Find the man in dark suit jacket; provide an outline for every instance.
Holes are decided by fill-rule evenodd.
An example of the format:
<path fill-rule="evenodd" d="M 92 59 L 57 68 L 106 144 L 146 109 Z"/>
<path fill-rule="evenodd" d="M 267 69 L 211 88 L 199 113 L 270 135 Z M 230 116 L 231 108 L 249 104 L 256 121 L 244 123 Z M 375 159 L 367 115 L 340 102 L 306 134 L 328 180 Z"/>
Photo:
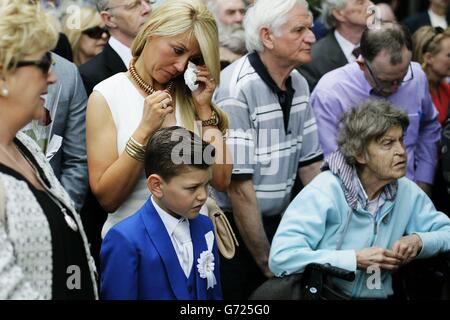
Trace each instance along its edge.
<path fill-rule="evenodd" d="M 89 96 L 96 84 L 117 73 L 126 71 L 131 59 L 131 45 L 141 26 L 146 22 L 148 15 L 151 11 L 151 6 L 147 1 L 133 2 L 126 0 L 120 0 L 116 1 L 108 0 L 99 0 L 97 3 L 97 8 L 103 21 L 111 36 L 102 53 L 101 53 L 88 62 L 80 66 L 80 71 L 88 96 Z"/>
<path fill-rule="evenodd" d="M 100 82 L 118 73 L 127 71 L 127 67 L 114 49 L 107 43 L 104 48 L 102 52 L 92 59 L 79 67 L 80 73 L 81 73 L 84 85 L 88 94 L 92 93 L 94 87 Z"/>
<path fill-rule="evenodd" d="M 312 62 L 301 66 L 299 70 L 308 82 L 311 93 L 318 82 L 323 75 L 330 71 L 338 68 L 348 63 L 348 61 L 339 45 L 333 32 L 329 32 L 327 36 L 318 41 L 313 47 L 312 52 Z"/>
<path fill-rule="evenodd" d="M 131 45 L 141 26 L 146 22 L 148 15 L 151 11 L 151 7 L 148 1 L 113 0 L 99 0 L 97 3 L 97 8 L 103 21 L 111 36 L 103 51 L 98 55 L 88 62 L 79 67 L 80 72 L 88 97 L 92 92 L 94 87 L 100 82 L 112 76 L 117 73 L 127 71 L 128 66 L 131 59 Z M 84 206 L 80 213 L 88 239 L 91 244 L 91 252 L 98 265 L 101 242 L 101 228 L 106 220 L 107 214 L 98 202 L 94 195 L 89 191 L 86 198 Z"/>
<path fill-rule="evenodd" d="M 358 55 L 357 50 L 363 32 L 366 27 L 368 17 L 367 10 L 372 3 L 371 1 L 367 0 L 360 2 L 356 2 L 349 0 L 326 0 L 322 2 L 321 22 L 328 28 L 332 30 L 328 34 L 314 45 L 312 51 L 312 61 L 298 68 L 301 73 L 306 79 L 312 92 L 317 83 L 324 74 L 356 60 Z"/>
<path fill-rule="evenodd" d="M 423 26 L 430 25 L 434 27 L 440 26 L 444 29 L 450 25 L 450 13 L 448 9 L 449 5 L 449 0 L 430 0 L 429 10 L 407 18 L 404 20 L 404 24 L 408 27 L 412 35 L 416 31 Z M 438 21 L 441 20 L 441 23 Z"/>

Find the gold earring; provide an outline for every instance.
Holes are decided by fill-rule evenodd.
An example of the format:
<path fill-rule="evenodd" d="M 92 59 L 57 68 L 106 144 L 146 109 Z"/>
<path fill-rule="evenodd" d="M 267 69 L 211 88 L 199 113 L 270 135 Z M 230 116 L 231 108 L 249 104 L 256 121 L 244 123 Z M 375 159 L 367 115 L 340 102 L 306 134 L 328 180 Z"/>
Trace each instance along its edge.
<path fill-rule="evenodd" d="M 2 86 L 1 90 L 0 88 L 0 96 L 4 97 L 8 97 L 9 95 L 9 91 L 5 83 Z"/>

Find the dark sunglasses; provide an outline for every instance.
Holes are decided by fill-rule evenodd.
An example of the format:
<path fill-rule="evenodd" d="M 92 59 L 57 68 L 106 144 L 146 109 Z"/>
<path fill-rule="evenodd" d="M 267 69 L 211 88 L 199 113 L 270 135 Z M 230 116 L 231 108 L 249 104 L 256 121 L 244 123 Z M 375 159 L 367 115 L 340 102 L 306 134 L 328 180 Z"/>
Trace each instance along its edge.
<path fill-rule="evenodd" d="M 107 34 L 105 35 L 109 36 L 109 31 L 105 28 L 99 27 L 101 26 L 96 26 L 82 31 L 82 34 L 84 34 L 93 39 L 101 39 L 103 36 L 103 34 Z"/>
<path fill-rule="evenodd" d="M 50 52 L 46 52 L 44 56 L 39 60 L 31 60 L 27 61 L 27 60 L 17 62 L 16 67 L 17 68 L 29 66 L 35 66 L 39 68 L 44 74 L 48 74 L 50 70 L 50 68 L 54 63 Z"/>

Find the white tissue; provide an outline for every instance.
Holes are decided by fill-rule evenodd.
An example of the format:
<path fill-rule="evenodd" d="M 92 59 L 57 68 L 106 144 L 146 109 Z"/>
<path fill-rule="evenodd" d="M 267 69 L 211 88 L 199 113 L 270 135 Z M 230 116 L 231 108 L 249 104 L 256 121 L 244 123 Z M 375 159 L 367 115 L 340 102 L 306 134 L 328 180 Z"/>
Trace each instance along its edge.
<path fill-rule="evenodd" d="M 191 91 L 195 91 L 198 87 L 200 85 L 196 84 L 197 78 L 196 69 L 196 65 L 193 63 L 189 61 L 188 64 L 187 68 L 184 74 L 185 83 Z"/>

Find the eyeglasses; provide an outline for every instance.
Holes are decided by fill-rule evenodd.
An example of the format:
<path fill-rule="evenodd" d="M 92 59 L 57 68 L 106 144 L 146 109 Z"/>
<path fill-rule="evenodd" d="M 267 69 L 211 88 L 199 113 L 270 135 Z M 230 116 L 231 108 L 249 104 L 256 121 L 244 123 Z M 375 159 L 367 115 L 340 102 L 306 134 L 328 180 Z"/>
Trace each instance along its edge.
<path fill-rule="evenodd" d="M 424 45 L 422 51 L 422 53 L 424 53 L 428 52 L 429 48 L 431 44 L 436 38 L 438 35 L 443 33 L 444 31 L 445 30 L 441 27 L 435 27 L 433 28 L 434 34 Z"/>
<path fill-rule="evenodd" d="M 105 11 L 112 10 L 120 7 L 124 7 L 127 10 L 134 10 L 142 6 L 143 4 L 144 3 L 150 6 L 156 3 L 156 0 L 136 0 L 129 3 L 106 8 Z"/>
<path fill-rule="evenodd" d="M 368 61 L 364 61 L 366 66 L 377 87 L 378 88 L 374 88 L 377 92 L 382 92 L 393 87 L 393 86 L 400 85 L 406 82 L 408 82 L 414 79 L 414 76 L 412 66 L 410 62 L 409 64 L 409 68 L 407 69 L 410 70 L 408 77 L 408 71 L 400 79 L 387 81 L 383 80 L 381 80 L 377 77 L 373 71 L 373 70 Z"/>
<path fill-rule="evenodd" d="M 109 31 L 105 28 L 103 28 L 99 26 L 95 26 L 82 31 L 82 34 L 84 34 L 93 39 L 97 39 L 97 40 L 102 38 L 105 33 L 109 38 Z"/>
<path fill-rule="evenodd" d="M 51 52 L 46 52 L 44 56 L 39 60 L 31 60 L 27 61 L 27 60 L 17 62 L 16 67 L 17 68 L 29 66 L 35 66 L 39 68 L 46 76 L 49 72 L 51 67 L 55 63 L 51 56 Z"/>

